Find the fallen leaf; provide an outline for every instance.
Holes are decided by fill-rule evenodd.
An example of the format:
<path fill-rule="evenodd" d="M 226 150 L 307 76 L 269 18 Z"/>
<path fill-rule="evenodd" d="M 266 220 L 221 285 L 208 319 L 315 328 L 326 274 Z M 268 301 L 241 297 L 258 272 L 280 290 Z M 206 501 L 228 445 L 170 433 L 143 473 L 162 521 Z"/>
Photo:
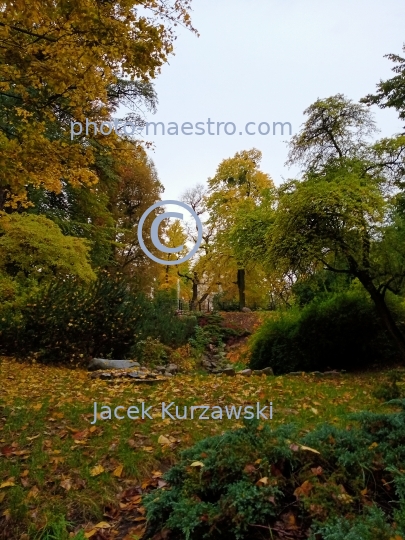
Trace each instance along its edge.
<path fill-rule="evenodd" d="M 194 467 L 204 467 L 204 463 L 203 463 L 200 461 L 196 461 L 194 462 L 189 466 Z"/>
<path fill-rule="evenodd" d="M 264 477 L 260 478 L 257 482 L 256 485 L 267 485 L 269 481 L 268 478 L 269 477 Z"/>
<path fill-rule="evenodd" d="M 62 481 L 61 480 L 60 486 L 66 490 L 67 491 L 69 491 L 70 490 L 72 486 L 72 482 L 70 478 L 67 478 Z"/>
<path fill-rule="evenodd" d="M 104 529 L 111 528 L 111 525 L 108 523 L 103 521 L 94 526 L 97 529 Z"/>
<path fill-rule="evenodd" d="M 113 476 L 117 477 L 121 477 L 123 470 L 123 465 L 119 465 L 113 472 Z"/>
<path fill-rule="evenodd" d="M 170 445 L 171 443 L 169 439 L 163 435 L 160 435 L 158 441 L 158 443 L 163 445 L 167 444 Z"/>
<path fill-rule="evenodd" d="M 297 498 L 301 496 L 307 496 L 310 494 L 309 493 L 313 487 L 313 485 L 307 480 L 299 487 L 294 491 L 294 494 Z"/>
<path fill-rule="evenodd" d="M 0 485 L 0 489 L 7 487 L 11 487 L 16 485 L 15 484 L 14 481 L 6 481 L 1 484 Z"/>
<path fill-rule="evenodd" d="M 105 471 L 104 467 L 100 465 L 97 465 L 90 470 L 90 475 L 94 477 L 99 475 Z"/>
<path fill-rule="evenodd" d="M 27 496 L 27 498 L 36 498 L 38 496 L 39 492 L 39 490 L 37 486 L 33 486 L 29 492 Z"/>

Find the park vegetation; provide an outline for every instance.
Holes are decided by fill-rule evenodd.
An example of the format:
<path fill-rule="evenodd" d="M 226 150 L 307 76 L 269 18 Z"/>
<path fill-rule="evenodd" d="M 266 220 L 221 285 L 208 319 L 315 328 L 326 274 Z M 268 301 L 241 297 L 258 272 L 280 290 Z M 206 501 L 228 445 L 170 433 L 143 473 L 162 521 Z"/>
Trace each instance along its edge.
<path fill-rule="evenodd" d="M 405 131 L 379 140 L 370 105 L 393 108 L 405 119 L 405 59 L 392 53 L 394 75 L 358 103 L 340 93 L 314 101 L 304 112 L 305 122 L 290 141 L 287 165 L 299 166 L 300 173 L 276 186 L 270 174 L 261 169 L 262 152 L 257 148 L 243 149 L 221 161 L 205 185 L 192 186 L 180 197 L 202 220 L 202 244 L 196 256 L 176 265 L 197 237 L 196 223 L 161 222 L 160 235 L 169 248 L 184 244 L 184 252 L 163 254 L 169 264 L 154 263 L 138 245 L 138 224 L 146 209 L 162 200 L 164 188 L 147 150 L 150 143 L 114 130 L 107 136 L 89 129 L 71 138 L 70 122 L 109 122 L 123 105 L 129 110 L 124 119 L 142 128 L 145 111 L 155 112 L 158 103 L 153 81 L 172 53 L 178 24 L 196 33 L 190 19 L 190 0 L 40 1 L 3 1 L 0 18 L 0 382 L 4 390 L 0 403 L 0 538 L 27 540 L 183 539 L 308 538 L 315 540 L 400 540 L 405 538 L 405 440 L 403 370 L 405 359 Z M 214 425 L 158 423 L 152 428 L 141 423 L 89 427 L 89 408 L 94 400 L 131 404 L 135 393 L 137 401 L 178 399 L 185 406 L 218 400 L 232 404 L 277 398 L 285 416 L 304 415 L 294 423 L 276 420 L 274 428 L 259 422 Z M 88 379 L 84 369 L 92 357 L 134 359 L 150 367 L 175 361 L 182 373 L 159 389 L 136 388 Z M 275 377 L 217 378 L 201 370 L 200 359 L 212 348 L 240 368 L 272 368 Z M 255 326 L 232 328 L 218 312 L 255 311 Z M 151 222 L 164 210 L 158 208 L 145 220 L 145 247 L 160 257 L 150 238 Z M 318 379 L 319 372 L 341 370 L 341 380 Z M 208 304 L 215 314 L 200 314 Z M 227 350 L 230 342 L 242 348 Z"/>

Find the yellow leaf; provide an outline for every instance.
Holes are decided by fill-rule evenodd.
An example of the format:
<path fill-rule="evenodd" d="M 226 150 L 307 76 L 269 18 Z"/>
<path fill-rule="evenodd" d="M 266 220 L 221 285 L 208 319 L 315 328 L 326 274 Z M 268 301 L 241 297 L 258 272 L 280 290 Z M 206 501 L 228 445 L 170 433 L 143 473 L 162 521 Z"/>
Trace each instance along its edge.
<path fill-rule="evenodd" d="M 257 485 L 267 485 L 268 483 L 268 477 L 263 477 L 261 478 L 260 478 L 256 484 Z"/>
<path fill-rule="evenodd" d="M 104 472 L 105 471 L 104 467 L 100 465 L 97 465 L 91 469 L 90 474 L 92 476 L 97 476 Z"/>
<path fill-rule="evenodd" d="M 119 465 L 113 472 L 112 474 L 117 477 L 121 477 L 121 475 L 123 471 L 123 465 Z"/>
<path fill-rule="evenodd" d="M 104 529 L 111 528 L 111 525 L 109 523 L 102 521 L 104 522 L 101 522 L 96 525 L 95 526 L 96 529 Z"/>
<path fill-rule="evenodd" d="M 312 406 L 310 410 L 314 413 L 312 414 L 318 415 L 318 411 L 315 407 L 314 409 Z"/>
<path fill-rule="evenodd" d="M 161 435 L 158 440 L 158 443 L 163 445 L 166 444 L 171 444 L 169 439 L 163 435 Z"/>
<path fill-rule="evenodd" d="M 95 430 L 96 432 L 97 427 L 95 426 L 92 426 L 92 428 L 91 426 L 89 430 L 92 434 Z"/>
<path fill-rule="evenodd" d="M 30 471 L 26 469 L 26 470 L 23 471 L 20 475 L 20 477 L 24 477 L 28 476 L 29 472 Z"/>
<path fill-rule="evenodd" d="M 0 485 L 0 489 L 7 487 L 11 487 L 16 485 L 15 484 L 13 481 L 6 481 L 1 484 Z"/>
<path fill-rule="evenodd" d="M 200 461 L 196 461 L 194 462 L 189 466 L 194 467 L 204 467 L 204 463 L 203 463 Z"/>
<path fill-rule="evenodd" d="M 5 497 L 5 492 L 1 492 L 3 493 L 0 493 L 0 502 L 1 504 L 4 499 Z"/>
<path fill-rule="evenodd" d="M 33 409 L 38 411 L 39 410 L 42 408 L 42 403 L 38 403 L 38 404 L 32 406 Z"/>
<path fill-rule="evenodd" d="M 378 446 L 378 443 L 374 442 L 368 447 L 368 449 L 372 449 Z"/>
<path fill-rule="evenodd" d="M 27 498 L 35 498 L 37 497 L 39 493 L 39 488 L 38 490 L 37 486 L 33 486 L 29 492 L 27 496 Z"/>
<path fill-rule="evenodd" d="M 93 529 L 88 532 L 87 532 L 84 534 L 85 538 L 90 538 L 96 534 L 98 530 L 98 529 L 93 528 L 95 529 Z"/>

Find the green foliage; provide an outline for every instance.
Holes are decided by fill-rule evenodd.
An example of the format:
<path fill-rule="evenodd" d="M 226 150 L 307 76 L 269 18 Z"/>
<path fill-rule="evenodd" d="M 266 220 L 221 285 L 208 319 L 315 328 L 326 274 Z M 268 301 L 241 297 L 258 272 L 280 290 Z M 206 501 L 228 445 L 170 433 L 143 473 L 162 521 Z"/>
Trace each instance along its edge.
<path fill-rule="evenodd" d="M 151 367 L 168 363 L 170 356 L 171 349 L 160 342 L 159 339 L 154 339 L 149 336 L 146 339 L 138 341 L 133 349 L 134 353 L 136 359 L 143 364 L 147 365 Z"/>
<path fill-rule="evenodd" d="M 388 381 L 378 386 L 373 393 L 374 397 L 387 401 L 395 399 L 402 397 L 402 393 L 401 389 L 398 385 L 399 382 L 402 382 L 403 378 L 403 374 L 397 370 L 393 370 L 388 373 L 387 376 Z"/>
<path fill-rule="evenodd" d="M 365 507 L 363 515 L 358 516 L 354 522 L 344 517 L 340 517 L 332 519 L 320 527 L 316 529 L 316 533 L 310 537 L 310 540 L 316 540 L 321 534 L 323 540 L 374 540 L 377 538 L 380 540 L 388 540 L 395 538 L 396 530 L 385 521 L 386 517 L 379 507 L 371 506 L 373 507 Z"/>
<path fill-rule="evenodd" d="M 153 492 L 144 498 L 149 523 L 148 538 L 164 528 L 172 531 L 170 538 L 215 539 L 231 540 L 260 538 L 260 528 L 278 530 L 288 521 L 299 524 L 300 532 L 314 540 L 319 533 L 327 540 L 372 540 L 376 538 L 388 539 L 405 533 L 405 482 L 402 468 L 405 457 L 405 401 L 398 402 L 403 411 L 391 414 L 376 414 L 365 412 L 349 416 L 358 425 L 348 430 L 324 424 L 304 436 L 299 436 L 294 425 L 284 425 L 272 430 L 268 424 L 261 425 L 256 421 L 247 421 L 244 428 L 226 432 L 222 435 L 204 439 L 191 448 L 182 452 L 180 460 L 164 477 L 169 486 Z"/>
<path fill-rule="evenodd" d="M 10 214 L 0 213 L 0 250 L 2 254 L 0 261 L 0 272 L 21 281 L 27 278 L 33 278 L 40 281 L 48 277 L 66 278 L 76 276 L 82 280 L 88 281 L 96 278 L 88 261 L 89 247 L 85 240 L 68 236 L 64 236 L 59 228 L 55 223 L 43 216 L 38 216 L 27 214 Z"/>
<path fill-rule="evenodd" d="M 85 284 L 72 279 L 54 283 L 33 293 L 29 300 L 18 309 L 11 305 L 0 311 L 1 353 L 19 356 L 35 355 L 39 359 L 50 361 L 78 361 L 93 356 L 122 358 L 130 356 L 136 342 L 150 336 L 155 339 L 160 336 L 164 345 L 181 345 L 187 342 L 194 328 L 195 320 L 177 318 L 168 305 L 164 303 L 159 295 L 153 301 L 140 294 L 136 295 L 130 291 L 127 284 L 120 275 L 113 277 L 104 271 L 95 283 Z"/>
<path fill-rule="evenodd" d="M 288 311 L 276 313 L 273 317 L 266 320 L 253 337 L 251 343 L 251 367 L 255 369 L 271 366 L 276 374 L 299 370 L 352 369 L 363 367 L 377 361 L 388 360 L 395 355 L 389 340 L 379 324 L 375 308 L 362 292 L 355 290 L 345 292 L 334 294 L 311 302 L 302 309 L 296 307 Z"/>
<path fill-rule="evenodd" d="M 76 540 L 85 540 L 85 536 L 83 531 L 73 535 L 68 532 L 68 528 L 72 525 L 68 522 L 67 522 L 64 516 L 52 516 L 50 519 L 50 523 L 48 523 L 44 529 L 42 529 L 40 533 L 33 533 L 32 538 L 34 540 L 67 540 L 71 539 Z"/>
<path fill-rule="evenodd" d="M 223 323 L 223 319 L 220 314 L 213 312 L 214 313 L 205 314 L 197 313 L 198 325 L 195 329 L 194 335 L 189 341 L 189 342 L 193 349 L 195 358 L 199 358 L 201 355 L 208 347 L 213 346 L 219 351 L 223 351 L 225 344 L 230 337 L 243 336 L 248 334 L 248 332 L 225 327 Z"/>

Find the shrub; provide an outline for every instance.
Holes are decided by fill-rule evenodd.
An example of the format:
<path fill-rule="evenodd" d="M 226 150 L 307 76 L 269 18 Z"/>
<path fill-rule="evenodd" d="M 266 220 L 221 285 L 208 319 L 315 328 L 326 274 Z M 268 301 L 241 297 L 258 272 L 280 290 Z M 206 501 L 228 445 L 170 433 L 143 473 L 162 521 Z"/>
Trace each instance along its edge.
<path fill-rule="evenodd" d="M 154 339 L 150 336 L 143 340 L 138 341 L 133 350 L 133 354 L 138 361 L 151 367 L 158 365 L 164 364 L 168 363 L 170 356 L 171 349 L 160 342 L 159 339 Z"/>
<path fill-rule="evenodd" d="M 387 539 L 405 535 L 405 484 L 403 470 L 405 455 L 405 401 L 395 403 L 402 406 L 403 411 L 391 414 L 359 413 L 350 417 L 357 422 L 357 427 L 347 430 L 325 424 L 304 436 L 299 436 L 294 425 L 283 425 L 274 430 L 256 421 L 247 421 L 242 429 L 226 432 L 220 436 L 206 438 L 181 454 L 180 461 L 165 474 L 164 478 L 168 485 L 147 495 L 143 500 L 148 520 L 148 538 L 163 530 L 167 539 L 220 540 L 259 539 L 266 529 L 266 538 L 280 536 L 330 540 L 354 539 L 358 540 Z"/>
<path fill-rule="evenodd" d="M 271 366 L 276 374 L 299 370 L 321 370 L 326 368 L 355 369 L 383 360 L 394 359 L 396 352 L 390 340 L 382 328 L 374 307 L 369 299 L 361 291 L 353 290 L 335 294 L 323 299 L 313 301 L 301 309 L 296 307 L 288 311 L 278 313 L 264 323 L 251 340 L 251 367 L 255 369 Z"/>
<path fill-rule="evenodd" d="M 158 295 L 152 300 L 130 291 L 126 282 L 119 276 L 113 277 L 103 272 L 95 283 L 85 284 L 73 279 L 53 283 L 47 287 L 33 293 L 18 310 L 10 304 L 0 312 L 0 353 L 21 356 L 35 355 L 40 360 L 54 360 L 61 361 L 86 359 L 91 356 L 123 358 L 130 356 L 136 343 L 148 337 L 161 339 L 164 345 L 180 346 L 186 343 L 193 331 L 196 321 L 192 318 L 178 318 L 164 296 Z"/>

